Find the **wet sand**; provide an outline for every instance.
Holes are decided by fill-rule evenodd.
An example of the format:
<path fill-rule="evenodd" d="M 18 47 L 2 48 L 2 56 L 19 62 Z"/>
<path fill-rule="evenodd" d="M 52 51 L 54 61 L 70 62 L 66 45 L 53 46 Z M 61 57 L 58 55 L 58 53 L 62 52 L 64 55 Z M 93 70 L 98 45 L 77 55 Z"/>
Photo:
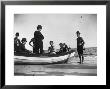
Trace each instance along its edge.
<path fill-rule="evenodd" d="M 79 63 L 79 59 L 78 57 L 74 57 L 70 58 L 67 64 L 58 64 L 42 65 L 14 65 L 14 75 L 17 76 L 97 76 L 97 56 L 86 56 L 83 64 L 79 64 L 78 61 Z"/>

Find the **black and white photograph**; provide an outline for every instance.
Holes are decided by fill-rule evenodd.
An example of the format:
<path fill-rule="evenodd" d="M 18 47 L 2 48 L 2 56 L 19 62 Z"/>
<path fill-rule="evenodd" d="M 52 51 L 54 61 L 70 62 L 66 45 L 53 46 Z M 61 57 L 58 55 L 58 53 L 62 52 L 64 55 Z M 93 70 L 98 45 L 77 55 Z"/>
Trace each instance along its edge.
<path fill-rule="evenodd" d="M 13 48 L 14 58 L 13 56 L 14 66 L 14 76 L 97 76 L 97 14 L 71 14 L 61 13 L 63 14 L 57 13 L 43 13 L 35 14 L 14 14 L 14 26 L 13 37 L 14 41 Z"/>
<path fill-rule="evenodd" d="M 7 5 L 6 7 L 5 20 L 6 18 L 5 25 L 5 52 L 5 66 L 6 70 L 5 73 L 6 85 L 90 85 L 105 84 L 106 82 L 106 5 L 49 5 L 44 5 L 45 3 L 41 5 Z"/>

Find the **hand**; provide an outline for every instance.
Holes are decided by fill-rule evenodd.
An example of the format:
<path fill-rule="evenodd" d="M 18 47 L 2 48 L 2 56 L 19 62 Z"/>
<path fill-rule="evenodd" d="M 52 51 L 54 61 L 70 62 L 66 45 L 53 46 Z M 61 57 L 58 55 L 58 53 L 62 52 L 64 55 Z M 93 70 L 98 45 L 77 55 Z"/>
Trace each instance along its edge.
<path fill-rule="evenodd" d="M 80 43 L 79 45 L 81 46 L 83 44 Z"/>

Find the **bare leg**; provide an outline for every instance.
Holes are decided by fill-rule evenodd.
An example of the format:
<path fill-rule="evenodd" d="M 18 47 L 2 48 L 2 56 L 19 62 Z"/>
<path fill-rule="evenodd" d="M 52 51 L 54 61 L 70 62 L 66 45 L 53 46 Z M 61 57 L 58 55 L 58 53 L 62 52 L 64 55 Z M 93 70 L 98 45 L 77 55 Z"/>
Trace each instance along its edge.
<path fill-rule="evenodd" d="M 84 61 L 84 56 L 82 54 L 82 64 Z"/>
<path fill-rule="evenodd" d="M 81 63 L 81 55 L 79 53 L 80 65 Z"/>

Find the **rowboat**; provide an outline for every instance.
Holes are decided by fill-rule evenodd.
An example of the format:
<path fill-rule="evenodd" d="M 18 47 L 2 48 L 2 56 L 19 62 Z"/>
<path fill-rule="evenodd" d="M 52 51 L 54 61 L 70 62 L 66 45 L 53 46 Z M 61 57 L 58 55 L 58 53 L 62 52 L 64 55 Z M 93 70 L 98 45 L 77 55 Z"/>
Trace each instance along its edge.
<path fill-rule="evenodd" d="M 14 59 L 14 64 L 17 65 L 39 65 L 54 64 L 58 64 L 67 63 L 70 57 L 74 56 L 75 52 L 76 51 L 72 50 L 70 51 L 65 53 L 59 54 L 50 54 L 52 55 L 48 54 L 39 55 L 33 54 L 15 54 Z"/>

